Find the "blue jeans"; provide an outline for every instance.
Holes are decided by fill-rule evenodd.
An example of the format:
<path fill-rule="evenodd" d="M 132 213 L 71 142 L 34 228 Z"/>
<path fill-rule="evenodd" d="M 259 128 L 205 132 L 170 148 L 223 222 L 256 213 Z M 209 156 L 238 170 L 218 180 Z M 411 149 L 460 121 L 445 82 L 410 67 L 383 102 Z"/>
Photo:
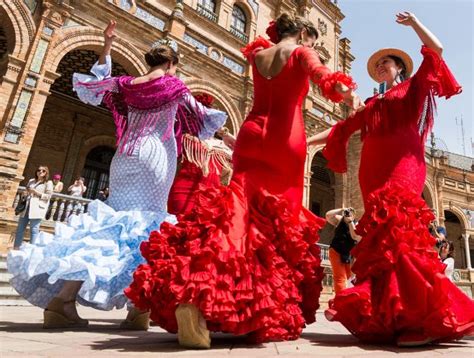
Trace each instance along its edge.
<path fill-rule="evenodd" d="M 30 239 L 30 243 L 34 243 L 36 239 L 39 234 L 40 229 L 41 219 L 29 219 L 29 215 L 28 211 L 28 207 L 24 217 L 20 217 L 18 221 L 17 229 L 15 237 L 14 246 L 16 248 L 20 247 L 23 241 L 24 237 L 24 233 L 26 229 L 28 222 L 30 223 L 30 233 L 31 231 Z"/>

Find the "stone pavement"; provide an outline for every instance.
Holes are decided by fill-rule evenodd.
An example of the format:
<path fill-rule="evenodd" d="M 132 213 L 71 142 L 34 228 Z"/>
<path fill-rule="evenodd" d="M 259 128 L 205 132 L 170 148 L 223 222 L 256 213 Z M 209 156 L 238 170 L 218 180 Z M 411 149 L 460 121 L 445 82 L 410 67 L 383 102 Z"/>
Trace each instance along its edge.
<path fill-rule="evenodd" d="M 0 357 L 119 357 L 124 356 L 149 357 L 204 357 L 209 358 L 222 356 L 241 357 L 272 357 L 280 355 L 288 357 L 378 357 L 403 356 L 412 358 L 425 357 L 467 357 L 474 358 L 474 337 L 467 337 L 460 342 L 422 348 L 402 349 L 392 346 L 368 345 L 361 344 L 346 331 L 340 324 L 327 322 L 322 314 L 318 313 L 318 322 L 307 327 L 300 339 L 296 341 L 272 343 L 251 346 L 247 345 L 242 337 L 236 337 L 220 334 L 213 335 L 213 346 L 211 350 L 203 351 L 182 349 L 177 343 L 176 336 L 165 332 L 154 326 L 147 332 L 132 332 L 118 330 L 118 324 L 125 316 L 125 311 L 102 312 L 87 308 L 78 307 L 82 316 L 91 320 L 89 328 L 79 331 L 69 331 L 45 330 L 41 329 L 42 311 L 34 307 L 0 307 Z"/>

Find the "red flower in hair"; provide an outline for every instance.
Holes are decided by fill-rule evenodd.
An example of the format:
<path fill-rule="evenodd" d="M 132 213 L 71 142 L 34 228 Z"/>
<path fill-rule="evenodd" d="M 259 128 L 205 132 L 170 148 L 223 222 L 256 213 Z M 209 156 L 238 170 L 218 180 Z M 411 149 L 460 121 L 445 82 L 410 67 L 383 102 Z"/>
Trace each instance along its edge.
<path fill-rule="evenodd" d="M 266 33 L 269 37 L 272 42 L 276 44 L 277 43 L 280 41 L 280 36 L 279 36 L 277 28 L 276 23 L 275 21 L 271 21 L 269 24 L 269 25 L 266 30 Z"/>
<path fill-rule="evenodd" d="M 211 108 L 213 104 L 214 100 L 214 97 L 210 95 L 205 93 L 202 93 L 194 96 L 196 100 L 206 107 L 209 108 Z"/>

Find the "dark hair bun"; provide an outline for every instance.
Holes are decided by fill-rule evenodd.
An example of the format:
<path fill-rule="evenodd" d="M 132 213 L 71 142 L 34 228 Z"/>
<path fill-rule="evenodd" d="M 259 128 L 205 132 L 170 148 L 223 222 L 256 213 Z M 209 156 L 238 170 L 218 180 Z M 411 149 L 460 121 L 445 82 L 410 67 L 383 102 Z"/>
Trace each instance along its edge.
<path fill-rule="evenodd" d="M 164 45 L 159 45 L 161 46 L 154 47 L 149 51 L 145 55 L 145 60 L 147 64 L 151 67 L 158 66 L 170 62 L 173 64 L 177 64 L 179 61 L 179 57 L 178 53 L 168 46 Z"/>
<path fill-rule="evenodd" d="M 304 29 L 307 31 L 308 35 L 318 38 L 318 34 L 317 30 L 312 22 L 300 16 L 293 17 L 287 13 L 283 13 L 275 20 L 277 31 L 280 38 L 281 39 L 287 36 L 295 35 Z"/>

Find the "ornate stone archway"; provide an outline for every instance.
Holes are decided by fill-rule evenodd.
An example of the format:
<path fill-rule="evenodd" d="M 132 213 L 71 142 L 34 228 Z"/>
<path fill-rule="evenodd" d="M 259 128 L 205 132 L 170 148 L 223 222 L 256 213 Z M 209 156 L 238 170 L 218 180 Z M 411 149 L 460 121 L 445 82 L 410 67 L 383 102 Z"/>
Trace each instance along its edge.
<path fill-rule="evenodd" d="M 0 11 L 3 11 L 10 21 L 14 32 L 11 36 L 15 36 L 15 45 L 11 55 L 19 59 L 24 59 L 27 55 L 28 50 L 35 35 L 36 27 L 33 19 L 29 10 L 21 0 L 10 0 L 8 1 L 2 1 L 0 7 Z"/>
<path fill-rule="evenodd" d="M 185 81 L 187 85 L 193 93 L 200 92 L 207 93 L 211 95 L 222 104 L 227 112 L 235 134 L 237 133 L 243 120 L 241 113 L 233 100 L 227 94 L 223 93 L 222 89 L 217 86 L 211 82 L 203 80 L 197 79 L 191 79 L 186 81 Z"/>
<path fill-rule="evenodd" d="M 50 62 L 49 70 L 55 72 L 58 65 L 62 58 L 71 50 L 85 48 L 100 51 L 103 45 L 103 36 L 100 30 L 89 27 L 82 26 L 58 31 L 56 40 L 52 46 L 49 56 Z M 112 58 L 117 62 L 121 63 L 129 74 L 137 76 L 143 74 L 147 71 L 147 66 L 142 52 L 128 42 L 117 37 L 112 48 Z"/>

